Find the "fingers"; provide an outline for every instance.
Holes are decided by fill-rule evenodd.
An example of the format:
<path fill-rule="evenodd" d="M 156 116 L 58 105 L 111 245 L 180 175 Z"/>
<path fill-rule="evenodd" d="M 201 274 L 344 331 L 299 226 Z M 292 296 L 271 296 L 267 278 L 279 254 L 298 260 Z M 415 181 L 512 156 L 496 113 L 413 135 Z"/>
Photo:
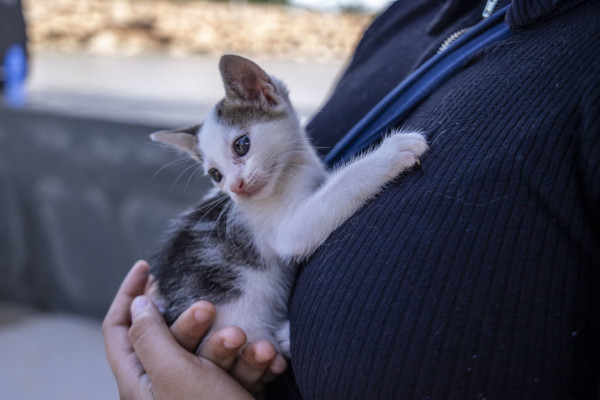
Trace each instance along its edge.
<path fill-rule="evenodd" d="M 252 393 L 258 393 L 263 389 L 264 385 L 277 377 L 287 368 L 287 363 L 282 355 L 278 354 L 272 344 L 265 340 L 242 347 L 246 344 L 246 336 L 240 328 L 234 326 L 230 326 L 217 331 L 207 338 L 198 352 L 199 356 L 211 361 L 230 373 L 235 380 Z"/>
<path fill-rule="evenodd" d="M 108 360 L 114 373 L 117 374 L 118 370 L 128 366 L 129 354 L 133 352 L 128 337 L 128 332 L 131 319 L 130 314 L 130 306 L 133 298 L 143 291 L 148 274 L 149 268 L 148 264 L 143 261 L 138 261 L 129 272 L 119 288 L 115 297 L 104 320 L 102 327 L 104 341 Z"/>
<path fill-rule="evenodd" d="M 223 370 L 208 361 L 198 357 L 181 346 L 175 338 L 156 307 L 147 296 L 139 296 L 134 299 L 131 307 L 132 319 L 132 325 L 129 332 L 129 337 L 137 355 L 147 374 L 152 386 L 152 393 L 155 399 L 217 399 L 248 399 L 252 397 Z"/>
<path fill-rule="evenodd" d="M 227 371 L 231 369 L 242 346 L 246 344 L 247 339 L 245 334 L 239 327 L 231 326 L 219 330 L 215 332 L 206 339 L 206 341 L 200 349 L 198 355 L 211 361 Z"/>
<path fill-rule="evenodd" d="M 178 344 L 165 322 L 162 316 L 148 297 L 144 296 L 138 296 L 133 301 L 131 305 L 132 322 L 129 332 L 129 339 L 141 363 L 145 368 L 149 375 L 154 371 L 164 369 L 170 368 L 170 363 L 180 357 L 187 357 L 191 354 L 186 351 Z"/>
<path fill-rule="evenodd" d="M 215 307 L 210 302 L 202 301 L 196 303 L 186 310 L 173 324 L 170 329 L 148 296 L 142 296 L 148 285 L 149 267 L 146 262 L 141 261 L 136 263 L 123 282 L 108 313 L 103 325 L 108 358 L 117 380 L 125 383 L 138 380 L 146 371 L 151 380 L 169 381 L 169 376 L 174 379 L 177 375 L 183 373 L 184 360 L 192 361 L 195 357 L 193 353 L 209 330 L 216 314 Z M 278 354 L 270 342 L 263 341 L 247 345 L 240 354 L 240 350 L 246 343 L 247 337 L 239 327 L 227 327 L 217 331 L 207 338 L 198 352 L 199 356 L 212 362 L 230 373 L 232 377 L 249 390 L 255 393 L 259 392 L 265 384 L 283 372 L 287 366 L 285 359 Z M 132 376 L 131 371 L 135 371 L 136 376 Z M 128 374 L 119 371 L 127 370 Z M 201 363 L 193 363 L 201 367 Z"/>
<path fill-rule="evenodd" d="M 142 378 L 144 371 L 132 348 L 128 335 L 131 318 L 130 311 L 130 306 L 135 296 L 143 292 L 149 269 L 148 263 L 139 260 L 129 272 L 118 290 L 116 295 L 103 323 L 102 328 L 107 358 L 116 380 L 121 394 L 126 398 L 145 398 L 131 395 L 135 393 L 140 396 L 150 394 L 149 388 Z"/>
<path fill-rule="evenodd" d="M 195 357 L 178 344 L 162 316 L 152 302 L 148 296 L 138 296 L 133 301 L 131 305 L 132 324 L 129 330 L 129 339 L 137 357 L 147 375 L 152 387 L 152 393 L 155 399 L 177 398 L 177 396 L 169 397 L 176 391 L 180 389 L 184 390 L 182 382 L 189 381 L 189 369 L 190 363 L 200 370 L 198 376 L 202 376 L 202 363 L 193 363 Z"/>
<path fill-rule="evenodd" d="M 262 382 L 266 383 L 270 382 L 283 373 L 287 368 L 287 362 L 285 358 L 281 354 L 277 354 L 275 358 L 271 363 L 269 367 L 265 372 L 262 378 Z"/>
<path fill-rule="evenodd" d="M 143 293 L 149 274 L 149 266 L 147 262 L 141 260 L 136 262 L 127 275 L 119 288 L 106 316 L 104 321 L 104 325 L 107 329 L 116 325 L 129 325 L 131 321 L 130 314 L 130 307 L 131 303 L 135 297 Z"/>
<path fill-rule="evenodd" d="M 287 364 L 283 356 L 277 353 L 275 348 L 269 341 L 263 340 L 245 347 L 240 357 L 231 370 L 231 375 L 246 388 L 251 392 L 255 393 L 261 390 L 267 382 L 272 380 L 286 369 Z"/>
<path fill-rule="evenodd" d="M 216 309 L 212 303 L 205 301 L 200 301 L 195 303 L 180 315 L 170 328 L 173 335 L 182 347 L 191 352 L 195 352 L 202 339 L 208 331 L 214 319 L 216 313 Z"/>

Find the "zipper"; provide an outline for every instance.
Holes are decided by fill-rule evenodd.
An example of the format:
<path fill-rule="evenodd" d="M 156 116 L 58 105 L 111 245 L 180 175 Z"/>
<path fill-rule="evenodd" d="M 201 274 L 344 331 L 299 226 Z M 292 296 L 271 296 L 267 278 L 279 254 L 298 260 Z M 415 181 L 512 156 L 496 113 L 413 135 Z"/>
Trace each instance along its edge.
<path fill-rule="evenodd" d="M 472 25 L 461 29 L 448 36 L 442 43 L 438 49 L 436 54 L 438 54 L 444 51 L 453 43 L 459 38 L 466 33 L 472 29 L 476 25 Z M 482 20 L 488 19 L 493 13 L 499 0 L 487 0 L 486 5 L 482 13 Z"/>
<path fill-rule="evenodd" d="M 490 17 L 493 13 L 495 9 L 498 2 L 498 0 L 488 0 L 482 14 L 482 17 L 484 20 Z"/>

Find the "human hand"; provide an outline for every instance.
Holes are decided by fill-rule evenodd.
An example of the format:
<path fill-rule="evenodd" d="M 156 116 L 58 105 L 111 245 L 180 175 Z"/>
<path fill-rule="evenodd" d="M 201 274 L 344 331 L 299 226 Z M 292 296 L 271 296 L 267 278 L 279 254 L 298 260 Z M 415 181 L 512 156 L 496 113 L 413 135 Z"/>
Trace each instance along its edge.
<path fill-rule="evenodd" d="M 246 335 L 239 327 L 232 326 L 221 329 L 211 334 L 198 350 L 198 347 L 214 319 L 216 311 L 212 303 L 205 301 L 199 301 L 187 309 L 171 326 L 171 331 L 180 345 L 190 352 L 197 351 L 198 356 L 211 361 L 227 371 L 235 380 L 252 393 L 258 393 L 264 388 L 265 384 L 274 379 L 286 369 L 287 365 L 284 357 L 276 352 L 275 348 L 269 341 L 265 340 L 250 344 L 246 344 Z"/>
<path fill-rule="evenodd" d="M 123 399 L 202 398 L 226 398 L 231 399 L 252 398 L 246 388 L 256 394 L 265 384 L 286 368 L 285 361 L 268 342 L 258 342 L 245 347 L 241 357 L 237 358 L 238 350 L 246 343 L 246 337 L 239 328 L 231 327 L 217 331 L 207 339 L 198 356 L 192 353 L 210 326 L 215 314 L 214 306 L 207 302 L 198 302 L 181 315 L 170 330 L 148 297 L 140 297 L 147 285 L 149 266 L 143 261 L 135 264 L 123 282 L 104 321 L 103 330 L 107 356 Z"/>

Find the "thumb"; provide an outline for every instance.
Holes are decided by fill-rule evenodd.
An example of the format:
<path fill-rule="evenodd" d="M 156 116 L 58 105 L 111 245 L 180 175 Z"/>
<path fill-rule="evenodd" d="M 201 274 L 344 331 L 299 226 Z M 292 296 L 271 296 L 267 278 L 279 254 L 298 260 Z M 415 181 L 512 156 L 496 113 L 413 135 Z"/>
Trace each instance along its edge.
<path fill-rule="evenodd" d="M 154 398 L 159 399 L 248 399 L 252 398 L 246 390 L 236 382 L 223 370 L 215 364 L 208 362 L 203 362 L 194 354 L 189 352 L 178 343 L 157 309 L 147 296 L 139 296 L 134 299 L 131 308 L 132 323 L 129 333 L 129 339 L 150 381 Z"/>
<path fill-rule="evenodd" d="M 169 375 L 178 369 L 176 360 L 189 355 L 176 341 L 165 322 L 162 316 L 152 302 L 147 296 L 138 296 L 133 301 L 131 307 L 132 323 L 129 333 L 130 341 L 142 365 L 152 380 L 153 375 L 163 376 Z"/>

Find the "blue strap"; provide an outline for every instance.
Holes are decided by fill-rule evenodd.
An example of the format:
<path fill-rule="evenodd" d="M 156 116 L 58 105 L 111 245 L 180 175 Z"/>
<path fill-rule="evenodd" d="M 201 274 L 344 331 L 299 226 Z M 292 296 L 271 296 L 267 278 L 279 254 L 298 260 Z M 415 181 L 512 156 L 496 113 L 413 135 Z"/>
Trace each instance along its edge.
<path fill-rule="evenodd" d="M 426 62 L 400 83 L 385 97 L 377 104 L 344 136 L 324 158 L 325 163 L 330 166 L 349 158 L 355 154 L 366 149 L 375 141 L 397 124 L 423 99 L 431 93 L 451 76 L 464 67 L 465 63 L 473 54 L 492 43 L 509 37 L 511 33 L 508 27 L 504 22 L 504 18 L 508 5 L 494 14 L 488 19 L 482 21 L 450 45 L 448 49 L 434 56 Z"/>

